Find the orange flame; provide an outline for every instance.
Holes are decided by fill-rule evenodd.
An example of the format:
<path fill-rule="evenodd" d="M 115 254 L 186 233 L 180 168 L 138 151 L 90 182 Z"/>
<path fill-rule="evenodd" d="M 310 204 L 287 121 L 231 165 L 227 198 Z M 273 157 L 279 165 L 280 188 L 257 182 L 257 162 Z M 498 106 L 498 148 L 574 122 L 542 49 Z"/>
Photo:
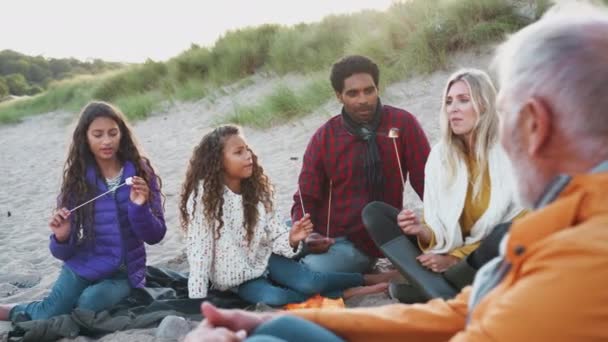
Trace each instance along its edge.
<path fill-rule="evenodd" d="M 344 308 L 345 306 L 344 302 L 342 298 L 334 299 L 323 297 L 318 294 L 301 303 L 293 303 L 285 305 L 284 308 L 286 310 L 290 310 L 312 308 Z"/>

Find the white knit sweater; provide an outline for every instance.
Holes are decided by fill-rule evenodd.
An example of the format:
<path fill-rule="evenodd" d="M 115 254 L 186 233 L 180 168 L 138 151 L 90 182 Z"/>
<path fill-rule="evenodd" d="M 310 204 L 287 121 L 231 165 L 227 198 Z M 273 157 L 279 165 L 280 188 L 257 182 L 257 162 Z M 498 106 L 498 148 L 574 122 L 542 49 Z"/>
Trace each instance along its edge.
<path fill-rule="evenodd" d="M 523 208 L 516 199 L 516 185 L 514 175 L 510 161 L 498 143 L 491 147 L 488 158 L 488 163 L 491 185 L 491 195 L 488 209 L 474 225 L 469 236 L 463 239 L 459 219 L 462 213 L 465 203 L 469 181 L 468 169 L 465 162 L 461 160 L 458 161 L 455 180 L 449 185 L 445 170 L 448 166 L 445 157 L 447 153 L 445 144 L 441 142 L 432 148 L 425 167 L 424 212 L 424 219 L 428 225 L 434 232 L 436 244 L 426 252 L 439 254 L 448 253 L 456 248 L 478 242 L 487 236 L 497 224 L 510 221 L 522 212 Z"/>
<path fill-rule="evenodd" d="M 289 229 L 273 212 L 267 213 L 261 202 L 258 207 L 260 218 L 249 246 L 246 237 L 242 200 L 242 196 L 225 188 L 224 194 L 223 215 L 224 225 L 221 230 L 221 237 L 215 241 L 206 221 L 202 217 L 202 211 L 199 204 L 197 214 L 194 221 L 188 226 L 187 241 L 187 251 L 190 270 L 188 285 L 189 298 L 204 298 L 207 294 L 209 280 L 214 288 L 224 290 L 237 286 L 249 280 L 262 276 L 267 267 L 269 258 L 272 253 L 291 258 L 300 251 L 302 243 L 295 252 L 289 244 Z"/>

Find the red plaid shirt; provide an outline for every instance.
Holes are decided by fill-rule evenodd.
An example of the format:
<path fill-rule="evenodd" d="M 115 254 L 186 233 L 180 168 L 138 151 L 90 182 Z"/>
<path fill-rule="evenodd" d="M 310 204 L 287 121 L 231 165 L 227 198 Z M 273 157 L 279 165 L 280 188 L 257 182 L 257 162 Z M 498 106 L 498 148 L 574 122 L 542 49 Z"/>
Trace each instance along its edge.
<path fill-rule="evenodd" d="M 341 115 L 337 115 L 320 127 L 312 137 L 304 154 L 303 165 L 299 178 L 299 183 L 306 212 L 310 214 L 316 232 L 326 236 L 330 185 L 330 179 L 332 184 L 330 224 L 330 237 L 347 236 L 360 250 L 373 257 L 382 257 L 382 253 L 377 248 L 365 229 L 361 217 L 362 208 L 370 202 L 370 194 L 367 187 L 364 160 L 367 148 L 366 142 L 350 134 L 344 126 Z M 401 160 L 404 176 L 408 178 L 421 200 L 424 192 L 424 169 L 430 148 L 427 138 L 416 118 L 410 113 L 401 109 L 385 105 L 376 138 L 385 180 L 384 202 L 398 208 L 402 208 L 402 197 L 403 189 L 392 139 L 388 138 L 389 129 L 395 127 L 400 130 L 400 135 L 397 139 L 397 146 Z M 291 212 L 292 219 L 296 221 L 302 217 L 302 208 L 299 195 L 296 191 Z"/>

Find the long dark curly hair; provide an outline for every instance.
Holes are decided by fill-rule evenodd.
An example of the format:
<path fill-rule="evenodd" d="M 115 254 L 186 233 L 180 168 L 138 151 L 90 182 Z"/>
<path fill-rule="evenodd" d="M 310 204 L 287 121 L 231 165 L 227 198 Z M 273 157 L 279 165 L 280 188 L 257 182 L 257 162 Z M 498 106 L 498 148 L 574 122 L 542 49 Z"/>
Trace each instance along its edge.
<path fill-rule="evenodd" d="M 131 161 L 135 166 L 137 176 L 142 177 L 152 189 L 157 188 L 164 202 L 164 196 L 161 190 L 162 182 L 159 176 L 155 176 L 149 160 L 141 154 L 140 149 L 124 116 L 119 109 L 108 103 L 102 102 L 90 102 L 83 108 L 74 131 L 63 173 L 63 180 L 58 198 L 58 208 L 65 207 L 69 209 L 92 198 L 97 195 L 97 189 L 95 184 L 91 184 L 86 181 L 86 171 L 88 166 L 95 166 L 96 176 L 100 176 L 101 172 L 89 147 L 87 136 L 87 132 L 91 123 L 97 118 L 104 117 L 117 122 L 121 135 L 117 156 L 122 165 L 126 161 Z M 93 219 L 94 215 L 94 203 L 91 203 L 71 214 L 71 221 L 73 233 L 77 233 L 80 240 L 88 240 L 94 237 Z M 149 202 L 153 201 L 155 195 L 154 191 L 150 191 Z M 156 184 L 151 184 L 152 179 L 156 179 Z"/>
<path fill-rule="evenodd" d="M 186 232 L 189 224 L 195 217 L 197 213 L 197 203 L 199 199 L 202 204 L 202 214 L 212 231 L 216 240 L 221 236 L 221 230 L 224 225 L 223 219 L 224 189 L 223 174 L 224 170 L 223 161 L 224 146 L 227 139 L 232 136 L 241 134 L 240 128 L 233 125 L 223 125 L 206 134 L 193 152 L 182 188 L 180 206 L 180 217 L 182 229 Z M 253 169 L 251 177 L 241 180 L 241 188 L 243 203 L 244 218 L 247 240 L 250 244 L 260 214 L 257 209 L 259 202 L 263 203 L 267 212 L 272 211 L 273 187 L 261 166 L 255 153 L 249 149 L 252 155 Z M 187 208 L 190 197 L 192 200 L 191 208 Z M 199 190 L 202 183 L 203 193 L 199 196 Z"/>

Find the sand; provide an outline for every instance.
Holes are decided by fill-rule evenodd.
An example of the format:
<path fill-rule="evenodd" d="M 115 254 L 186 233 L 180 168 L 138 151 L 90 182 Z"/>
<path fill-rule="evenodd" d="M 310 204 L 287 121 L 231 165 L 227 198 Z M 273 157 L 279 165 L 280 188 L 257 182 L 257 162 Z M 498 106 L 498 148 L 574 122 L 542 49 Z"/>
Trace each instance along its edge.
<path fill-rule="evenodd" d="M 53 112 L 28 118 L 19 124 L 0 126 L 0 238 L 0 303 L 13 303 L 41 299 L 48 293 L 58 274 L 62 262 L 53 258 L 48 249 L 49 230 L 47 223 L 60 185 L 61 173 L 76 113 Z M 135 123 L 133 127 L 147 155 L 163 180 L 163 189 L 166 195 L 166 217 L 168 232 L 162 243 L 147 247 L 149 264 L 186 271 L 188 266 L 185 260 L 183 238 L 179 230 L 178 203 L 180 188 L 192 149 L 206 132 L 226 114 L 231 112 L 235 103 L 243 105 L 254 104 L 272 91 L 281 82 L 296 88 L 305 79 L 301 76 L 290 75 L 283 77 L 254 76 L 245 86 L 226 87 L 213 98 L 191 103 L 168 104 L 145 120 Z M 293 156 L 301 157 L 309 139 L 316 129 L 330 117 L 339 112 L 340 105 L 333 98 L 311 115 L 267 130 L 245 128 L 245 135 L 276 187 L 278 209 L 287 218 L 291 205 L 291 198 L 295 190 L 298 167 L 289 159 Z M 444 83 L 451 72 L 462 66 L 487 68 L 490 48 L 486 47 L 478 51 L 471 51 L 455 56 L 448 69 L 398 82 L 383 89 L 381 96 L 383 103 L 407 109 L 417 117 L 432 143 L 439 139 L 438 115 Z M 154 338 L 154 329 L 115 333 L 104 337 L 98 341 L 168 341 Z M 349 306 L 368 306 L 392 302 L 386 295 L 374 295 L 349 301 Z M 419 210 L 422 203 L 410 188 L 407 195 L 407 206 Z M 10 324 L 0 322 L 0 340 L 5 339 Z M 88 341 L 91 339 L 80 337 L 74 341 Z"/>

